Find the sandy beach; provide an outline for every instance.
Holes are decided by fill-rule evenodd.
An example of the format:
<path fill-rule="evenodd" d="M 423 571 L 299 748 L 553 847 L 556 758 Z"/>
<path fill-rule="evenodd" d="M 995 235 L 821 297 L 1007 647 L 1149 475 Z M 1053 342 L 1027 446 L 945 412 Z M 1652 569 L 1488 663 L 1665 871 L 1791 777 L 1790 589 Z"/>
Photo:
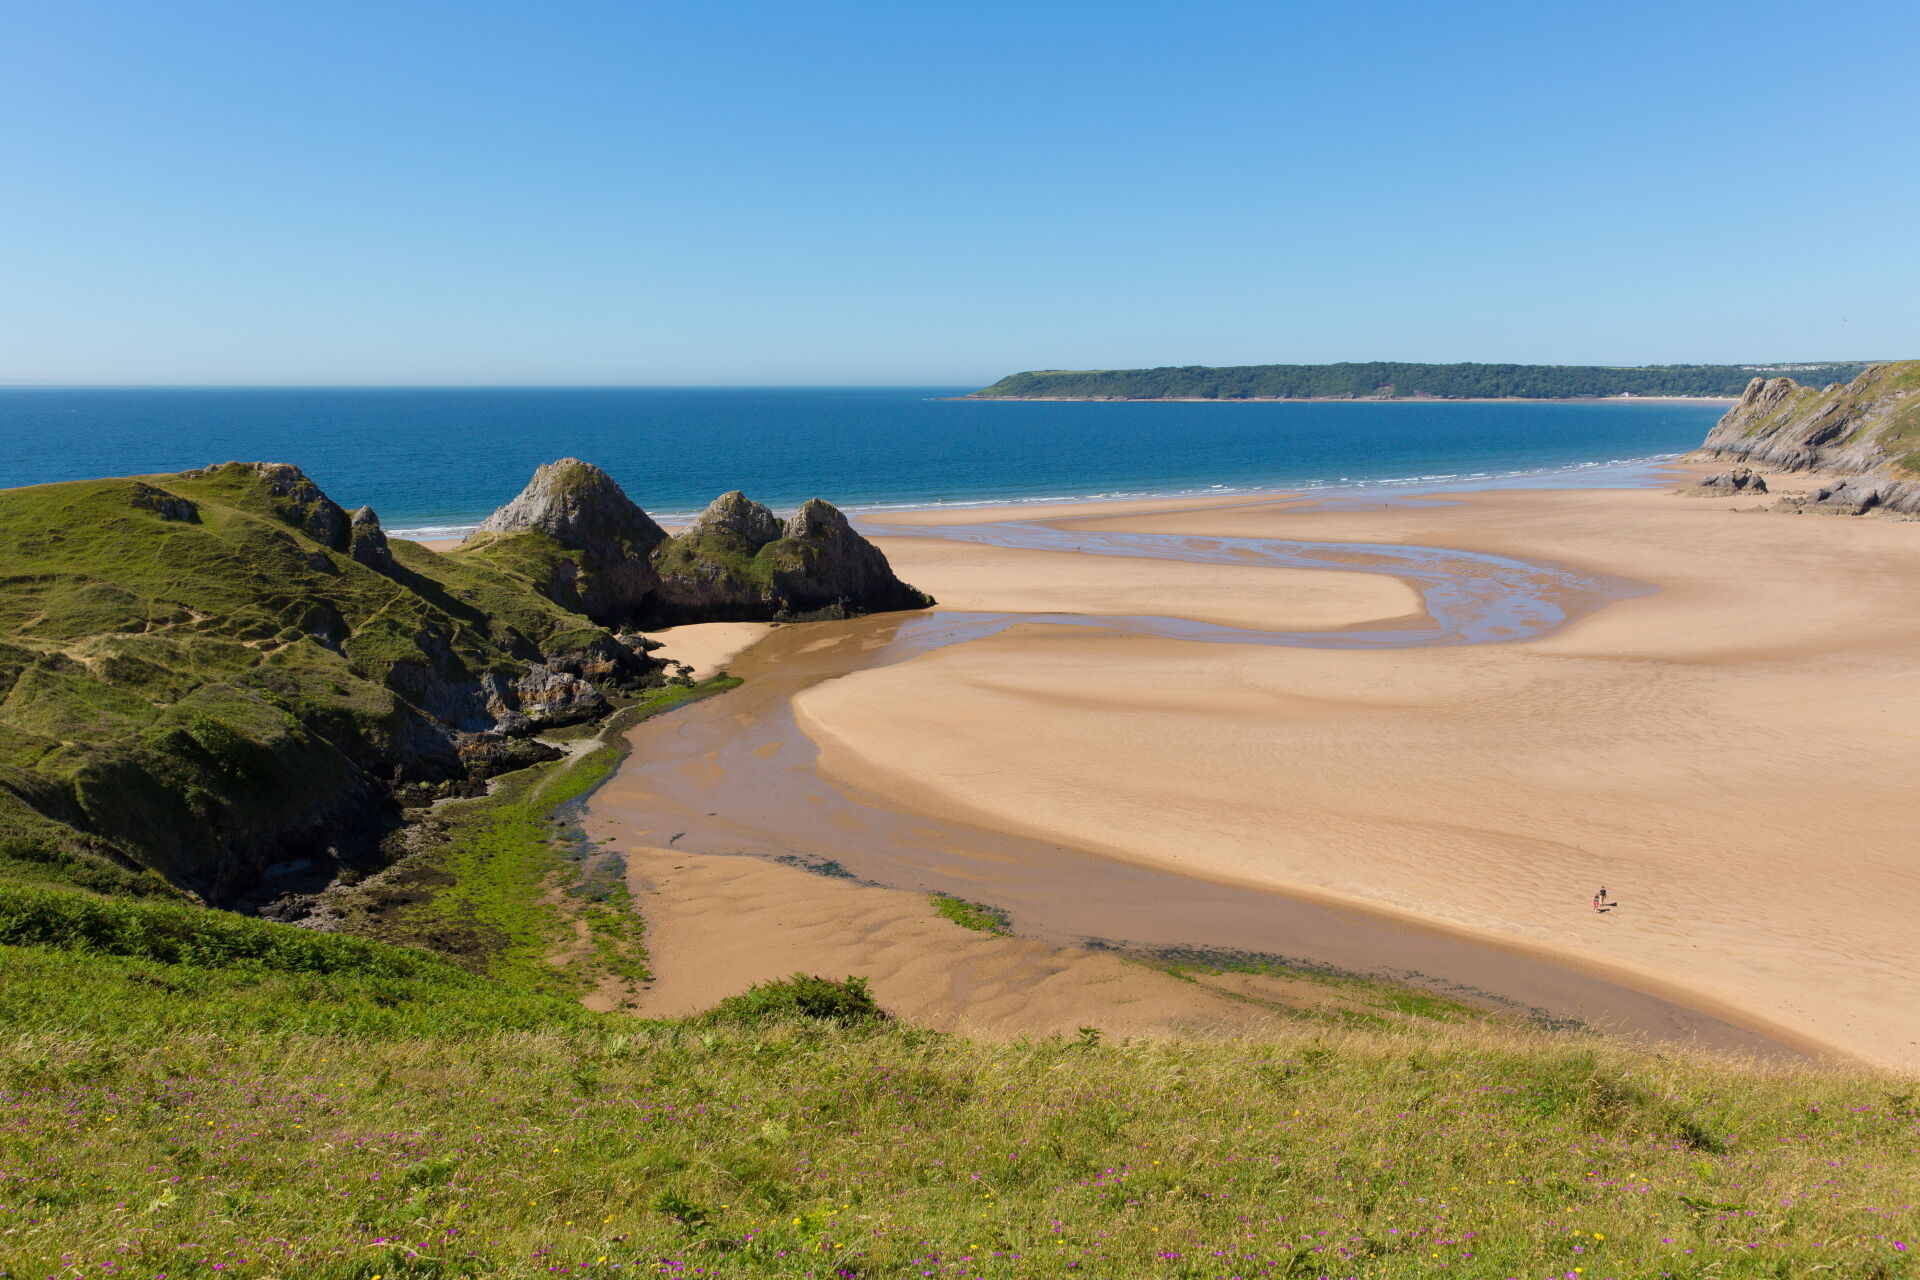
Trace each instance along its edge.
<path fill-rule="evenodd" d="M 877 814 L 1004 835 L 997 874 L 970 869 L 980 901 L 1048 866 L 1134 868 L 1296 902 L 1331 904 L 1486 944 L 1494 965 L 1586 974 L 1726 1017 L 1774 1039 L 1909 1067 L 1920 1063 L 1920 868 L 1908 835 L 1920 709 L 1920 531 L 1911 523 L 1765 513 L 1658 489 L 1459 493 L 1346 510 L 1282 498 L 1117 502 L 1048 509 L 1039 519 L 1055 529 L 1416 544 L 1525 556 L 1654 587 L 1531 642 L 1371 651 L 1216 644 L 1033 623 L 818 681 L 792 695 L 791 716 L 816 754 L 808 806 L 831 808 L 850 795 L 869 806 L 843 824 L 849 855 L 882 841 Z M 657 971 L 652 1008 L 663 1013 L 795 968 L 871 970 L 881 993 L 949 1024 L 1022 1032 L 1101 1021 L 1087 995 L 1105 983 L 1144 984 L 1107 1009 L 1130 1032 L 1234 1022 L 1207 993 L 1161 991 L 1161 975 L 1036 939 L 975 936 L 930 916 L 921 895 L 833 881 L 758 859 L 679 850 L 628 820 L 658 796 L 623 774 L 595 805 L 596 834 L 626 846 L 645 894 Z M 1417 595 L 1396 579 L 1330 571 L 1180 564 L 896 537 L 881 541 L 901 573 L 957 611 L 1176 615 L 1246 627 L 1337 629 L 1421 612 Z M 947 971 L 965 961 L 1075 975 L 1007 991 L 926 978 Z M 892 514 L 894 524 L 1035 520 L 1031 507 Z M 724 794 L 723 724 L 682 764 Z M 830 648 L 834 633 L 787 628 L 743 656 Z M 683 797 L 688 824 L 730 819 Z M 1602 884 L 1617 906 L 1596 914 L 1589 901 Z M 785 900 L 807 927 L 777 925 Z"/>
<path fill-rule="evenodd" d="M 1459 494 L 1362 511 L 1304 511 L 1282 500 L 1129 513 L 1122 503 L 1048 519 L 1059 527 L 1433 544 L 1540 558 L 1655 585 L 1534 643 L 1371 652 L 1263 649 L 1026 628 L 823 684 L 796 703 L 827 774 L 910 807 L 1210 877 L 1346 898 L 1513 942 L 1570 964 L 1605 967 L 1740 1006 L 1855 1054 L 1911 1067 L 1920 1059 L 1920 871 L 1907 826 L 1920 747 L 1920 634 L 1920 534 L 1912 523 L 1738 511 L 1741 504 L 1643 490 Z M 939 592 L 938 561 L 906 538 L 886 544 L 904 571 Z M 1007 513 L 916 513 L 911 520 L 993 519 Z M 1603 883 L 1621 906 L 1597 915 L 1588 900 Z M 1010 576 L 1026 552 L 1003 551 Z"/>

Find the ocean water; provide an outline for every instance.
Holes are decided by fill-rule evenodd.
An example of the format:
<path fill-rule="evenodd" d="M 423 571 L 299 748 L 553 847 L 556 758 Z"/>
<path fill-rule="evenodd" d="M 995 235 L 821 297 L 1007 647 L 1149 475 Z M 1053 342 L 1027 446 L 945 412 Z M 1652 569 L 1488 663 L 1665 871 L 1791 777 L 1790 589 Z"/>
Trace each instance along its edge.
<path fill-rule="evenodd" d="M 104 476 L 166 472 L 232 459 L 295 462 L 344 506 L 373 505 L 389 529 L 423 537 L 465 529 L 517 492 L 537 464 L 571 454 L 601 465 L 644 507 L 663 518 L 696 510 L 733 488 L 780 508 L 819 496 L 848 508 L 1244 490 L 1284 486 L 1454 482 L 1670 456 L 1696 446 L 1723 409 L 1720 405 L 1655 403 L 1038 403 L 953 401 L 968 388 L 641 389 L 112 389 L 0 388 L 0 487 Z"/>

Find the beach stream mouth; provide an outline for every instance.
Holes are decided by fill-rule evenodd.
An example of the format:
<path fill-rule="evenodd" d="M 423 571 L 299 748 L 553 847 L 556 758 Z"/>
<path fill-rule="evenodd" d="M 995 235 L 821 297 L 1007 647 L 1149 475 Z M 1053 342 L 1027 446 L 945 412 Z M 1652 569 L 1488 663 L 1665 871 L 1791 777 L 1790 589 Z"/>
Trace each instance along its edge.
<path fill-rule="evenodd" d="M 1545 635 L 1614 600 L 1650 592 L 1641 584 L 1498 555 L 1426 547 L 1061 530 L 1034 521 L 941 526 L 863 526 L 870 536 L 947 538 L 1007 547 L 1216 563 L 1390 574 L 1417 588 L 1426 616 L 1326 631 L 1261 631 L 1171 617 L 933 611 L 781 626 L 730 666 L 745 682 L 734 691 L 644 722 L 629 733 L 632 753 L 589 805 L 601 834 L 692 854 L 765 858 L 864 882 L 985 902 L 1008 913 L 1018 934 L 1050 942 L 1145 952 L 1202 950 L 1245 955 L 1413 984 L 1549 1022 L 1772 1057 L 1805 1057 L 1807 1048 L 1731 1010 L 1710 1009 L 1515 946 L 1360 906 L 1179 873 L 1094 852 L 911 812 L 820 773 L 816 746 L 796 722 L 792 699 L 814 685 L 1025 625 L 1085 627 L 1194 642 L 1362 649 L 1519 642 Z"/>

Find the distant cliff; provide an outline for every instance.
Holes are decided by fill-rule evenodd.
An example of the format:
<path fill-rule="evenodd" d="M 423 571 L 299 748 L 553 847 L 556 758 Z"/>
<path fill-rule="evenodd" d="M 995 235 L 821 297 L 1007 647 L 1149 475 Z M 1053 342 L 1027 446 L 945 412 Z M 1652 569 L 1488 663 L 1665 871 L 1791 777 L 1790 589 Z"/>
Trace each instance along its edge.
<path fill-rule="evenodd" d="M 933 601 L 895 576 L 883 553 L 856 532 L 833 505 L 814 499 L 783 524 L 770 510 L 735 491 L 717 499 L 679 535 L 670 538 L 601 469 L 571 457 L 540 467 L 525 491 L 482 523 L 456 553 L 524 577 L 543 595 L 604 625 L 666 626 L 716 620 L 807 620 L 924 607 Z"/>
<path fill-rule="evenodd" d="M 1815 490 L 1806 503 L 1811 507 L 1856 512 L 1880 509 L 1920 515 L 1920 360 L 1872 365 L 1847 384 L 1814 388 L 1785 377 L 1752 380 L 1737 402 L 1710 432 L 1695 458 L 1737 461 L 1785 470 L 1822 472 L 1844 478 Z"/>
<path fill-rule="evenodd" d="M 1048 370 L 1014 374 L 968 397 L 982 399 L 1238 400 L 1253 399 L 1556 399 L 1631 396 L 1735 397 L 1755 374 L 1792 373 L 1815 383 L 1851 379 L 1868 366 L 1863 362 L 1826 362 L 1771 365 L 1679 365 L 1632 367 L 1372 362 L 1315 365 L 1195 366 L 1083 371 Z"/>

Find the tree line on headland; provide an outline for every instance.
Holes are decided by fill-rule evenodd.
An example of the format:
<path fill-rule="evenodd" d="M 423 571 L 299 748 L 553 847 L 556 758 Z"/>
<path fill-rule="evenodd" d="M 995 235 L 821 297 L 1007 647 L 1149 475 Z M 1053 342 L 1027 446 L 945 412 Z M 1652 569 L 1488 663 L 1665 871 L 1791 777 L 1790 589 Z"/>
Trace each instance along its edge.
<path fill-rule="evenodd" d="M 1790 375 L 1806 386 L 1851 381 L 1870 362 L 1814 362 L 1743 365 L 1676 365 L 1625 367 L 1458 363 L 1450 364 L 1371 362 L 1310 365 L 1190 366 L 1108 370 L 1046 370 L 1013 374 L 973 394 L 971 398 L 1048 399 L 1456 399 L 1507 398 L 1552 399 L 1633 396 L 1733 397 L 1740 395 L 1752 378 Z"/>

